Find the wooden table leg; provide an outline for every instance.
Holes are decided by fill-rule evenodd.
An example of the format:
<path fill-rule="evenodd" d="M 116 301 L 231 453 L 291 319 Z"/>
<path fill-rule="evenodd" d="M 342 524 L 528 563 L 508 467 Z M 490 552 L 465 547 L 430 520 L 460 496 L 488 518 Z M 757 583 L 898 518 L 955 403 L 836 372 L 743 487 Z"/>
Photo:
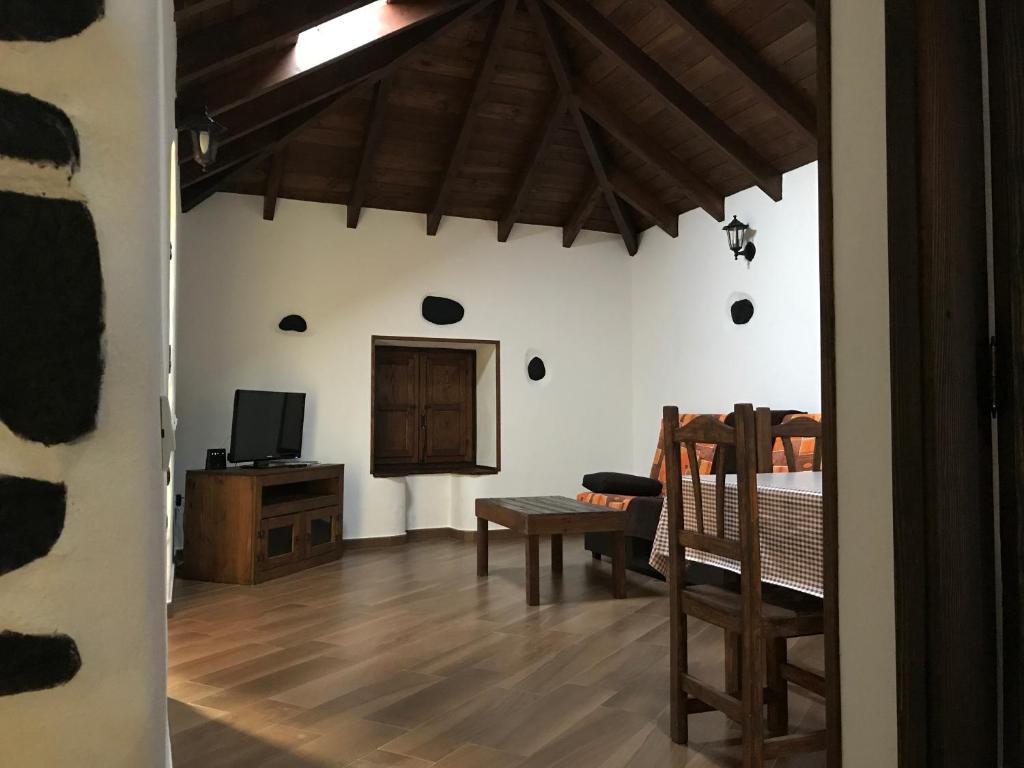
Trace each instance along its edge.
<path fill-rule="evenodd" d="M 477 518 L 477 572 L 478 576 L 488 576 L 488 521 L 482 518 Z"/>
<path fill-rule="evenodd" d="M 539 605 L 539 535 L 526 535 L 525 540 L 526 568 L 526 601 L 528 605 L 533 606 Z"/>
<path fill-rule="evenodd" d="M 626 556 L 625 535 L 623 531 L 618 531 L 613 533 L 613 547 L 614 551 L 613 560 L 613 594 L 616 599 L 622 599 L 626 597 L 626 578 L 625 574 Z"/>
<path fill-rule="evenodd" d="M 561 534 L 552 534 L 551 539 L 551 562 L 552 572 L 556 574 L 561 574 L 563 570 L 563 538 Z"/>

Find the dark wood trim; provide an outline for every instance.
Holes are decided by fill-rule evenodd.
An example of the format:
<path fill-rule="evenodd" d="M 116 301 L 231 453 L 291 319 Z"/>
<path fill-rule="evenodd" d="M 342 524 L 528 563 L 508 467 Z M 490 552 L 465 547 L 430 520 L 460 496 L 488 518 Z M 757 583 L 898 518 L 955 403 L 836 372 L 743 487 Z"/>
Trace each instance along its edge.
<path fill-rule="evenodd" d="M 1002 658 L 1003 744 L 1002 767 L 1020 766 L 1024 757 L 1024 617 L 1021 612 L 1024 595 L 1024 415 L 1024 234 L 1024 32 L 1024 6 L 1011 0 L 990 0 L 986 3 L 988 54 L 992 206 L 992 232 L 995 320 L 996 397 L 998 426 L 999 492 L 1002 588 Z"/>
<path fill-rule="evenodd" d="M 607 153 L 594 127 L 573 99 L 573 77 L 571 61 L 563 41 L 559 36 L 548 8 L 539 0 L 526 0 L 528 10 L 534 22 L 534 26 L 541 37 L 547 58 L 553 74 L 563 95 L 569 98 L 569 111 L 595 176 L 628 252 L 631 256 L 637 253 L 639 242 L 635 228 L 624 205 L 618 200 L 607 176 Z"/>
<path fill-rule="evenodd" d="M 536 135 L 531 143 L 532 153 L 525 161 L 518 179 L 514 186 L 513 194 L 505 212 L 498 223 L 497 238 L 499 242 L 506 242 L 526 200 L 526 197 L 532 186 L 531 181 L 546 152 L 553 142 L 558 128 L 567 109 L 567 100 L 564 94 L 556 94 Z"/>
<path fill-rule="evenodd" d="M 948 0 L 886 0 L 887 134 L 894 527 L 899 758 L 901 768 L 997 765 L 996 656 L 992 465 L 983 114 L 979 10 L 977 4 Z"/>
<path fill-rule="evenodd" d="M 594 88 L 576 86 L 575 95 L 579 107 L 607 131 L 646 161 L 673 180 L 706 211 L 718 221 L 724 221 L 724 197 L 692 172 L 675 156 L 654 139 L 646 134 L 641 127 L 634 124 L 597 94 Z"/>
<path fill-rule="evenodd" d="M 359 165 L 346 208 L 347 228 L 357 228 L 365 197 L 367 185 L 372 171 L 373 157 L 382 136 L 387 102 L 394 76 L 390 74 L 377 82 L 374 88 L 368 123 L 366 128 L 360 153 Z"/>
<path fill-rule="evenodd" d="M 645 54 L 643 50 L 585 0 L 545 0 L 545 3 L 588 40 L 631 72 L 669 106 L 749 174 L 760 188 L 774 200 L 779 201 L 782 195 L 781 174 L 695 96 L 670 74 Z"/>
<path fill-rule="evenodd" d="M 264 196 L 263 215 L 264 220 L 273 221 L 275 216 L 277 200 L 279 195 L 286 157 L 286 148 L 282 148 L 271 156 L 269 166 Z"/>
<path fill-rule="evenodd" d="M 832 129 L 831 0 L 817 0 L 821 11 L 816 20 L 817 80 L 819 261 L 822 424 L 823 515 L 824 645 L 826 724 L 826 765 L 830 768 L 842 768 L 841 730 L 839 584 L 838 496 L 836 341 L 834 272 L 834 221 Z"/>
<path fill-rule="evenodd" d="M 487 339 L 478 339 L 381 335 L 373 334 L 371 338 L 371 347 L 370 368 L 371 374 L 369 407 L 371 416 L 370 433 L 370 447 L 371 465 L 374 452 L 374 401 L 373 397 L 375 382 L 374 376 L 376 368 L 376 348 L 381 345 L 395 346 L 424 344 L 445 346 L 454 344 L 494 346 L 495 353 L 495 370 L 496 430 L 495 434 L 496 446 L 496 459 L 494 467 L 477 466 L 478 470 L 488 470 L 471 473 L 474 474 L 498 474 L 502 467 L 502 422 L 501 399 L 501 346 L 499 340 Z M 458 474 L 471 474 L 467 472 L 461 472 Z"/>
<path fill-rule="evenodd" d="M 372 0 L 293 0 L 292 2 L 265 4 L 252 11 L 183 36 L 178 41 L 177 67 L 179 89 L 203 77 L 222 70 L 258 53 L 293 39 L 300 33 L 338 16 L 368 4 Z"/>
<path fill-rule="evenodd" d="M 482 55 L 475 72 L 473 90 L 464 112 L 458 135 L 449 155 L 433 205 L 427 216 L 427 235 L 436 235 L 451 188 L 466 157 L 472 136 L 477 110 L 484 100 L 491 85 L 504 44 L 504 39 L 518 4 L 518 0 L 502 0 L 502 5 L 488 31 L 482 50 Z"/>
<path fill-rule="evenodd" d="M 614 167 L 609 170 L 609 180 L 617 195 L 627 202 L 637 210 L 649 217 L 664 231 L 672 238 L 678 237 L 678 222 L 679 214 L 642 187 L 630 174 L 620 167 Z"/>
<path fill-rule="evenodd" d="M 583 194 L 569 219 L 563 226 L 563 234 L 562 243 L 565 248 L 571 247 L 586 221 L 592 213 L 603 193 L 601 186 L 596 176 L 592 176 L 584 188 Z"/>
<path fill-rule="evenodd" d="M 697 3 L 690 0 L 654 0 L 656 4 L 669 14 L 676 23 L 711 49 L 716 58 L 752 90 L 775 106 L 778 116 L 801 133 L 808 142 L 817 140 L 817 122 L 813 104 L 758 54 L 743 38 L 707 9 L 704 3 Z"/>

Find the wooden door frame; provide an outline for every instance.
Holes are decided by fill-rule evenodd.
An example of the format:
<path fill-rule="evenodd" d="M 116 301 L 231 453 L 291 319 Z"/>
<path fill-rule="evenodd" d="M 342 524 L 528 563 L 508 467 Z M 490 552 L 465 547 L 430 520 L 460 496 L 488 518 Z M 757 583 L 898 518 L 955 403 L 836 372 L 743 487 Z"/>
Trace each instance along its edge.
<path fill-rule="evenodd" d="M 990 127 L 993 271 L 999 280 L 994 281 L 996 385 L 998 430 L 997 451 L 999 458 L 999 524 L 1002 579 L 1002 682 L 1003 766 L 1019 766 L 1024 758 L 1024 622 L 1021 602 L 1024 597 L 1024 467 L 1024 262 L 1024 10 L 1018 0 L 988 0 L 986 7 L 987 24 Z"/>
<path fill-rule="evenodd" d="M 996 765 L 995 595 L 989 374 L 984 139 L 980 33 L 977 4 L 951 0 L 886 0 L 886 94 L 893 495 L 898 739 L 900 768 L 942 768 L 955 765 Z"/>

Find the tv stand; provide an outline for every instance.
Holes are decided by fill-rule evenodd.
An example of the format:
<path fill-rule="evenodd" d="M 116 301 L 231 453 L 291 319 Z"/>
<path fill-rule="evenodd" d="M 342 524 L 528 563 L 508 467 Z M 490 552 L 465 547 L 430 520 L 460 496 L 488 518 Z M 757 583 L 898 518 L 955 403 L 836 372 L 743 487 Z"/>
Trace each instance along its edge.
<path fill-rule="evenodd" d="M 238 467 L 220 470 L 191 470 L 186 473 L 184 562 L 180 570 L 182 578 L 236 584 L 255 584 L 338 559 L 342 553 L 344 465 L 323 464 L 310 466 Z"/>

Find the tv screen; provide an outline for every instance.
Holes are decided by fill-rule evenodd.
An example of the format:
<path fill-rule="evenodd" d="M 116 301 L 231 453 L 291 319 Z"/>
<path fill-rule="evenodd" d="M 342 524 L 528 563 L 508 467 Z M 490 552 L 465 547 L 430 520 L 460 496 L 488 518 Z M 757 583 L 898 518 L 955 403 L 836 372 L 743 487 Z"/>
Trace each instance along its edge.
<path fill-rule="evenodd" d="M 303 430 L 305 394 L 248 390 L 236 390 L 235 394 L 229 460 L 233 462 L 259 461 L 296 458 L 300 457 Z"/>

